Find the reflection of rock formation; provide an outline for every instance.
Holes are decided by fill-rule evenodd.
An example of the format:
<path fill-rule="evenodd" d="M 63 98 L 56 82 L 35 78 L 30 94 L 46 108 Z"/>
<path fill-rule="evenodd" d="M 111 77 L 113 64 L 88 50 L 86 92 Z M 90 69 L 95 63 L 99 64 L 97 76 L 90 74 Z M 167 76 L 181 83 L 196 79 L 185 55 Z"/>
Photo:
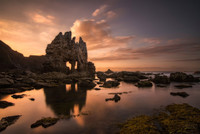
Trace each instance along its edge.
<path fill-rule="evenodd" d="M 46 89 L 44 87 L 44 91 L 46 98 L 46 103 L 53 111 L 56 115 L 70 115 L 71 113 L 76 114 L 77 114 L 75 110 L 77 110 L 77 106 L 78 108 L 78 112 L 80 112 L 84 106 L 86 102 L 86 95 L 87 91 L 85 90 L 79 90 L 77 85 L 74 82 L 73 84 L 59 87 L 54 88 L 50 88 Z"/>
<path fill-rule="evenodd" d="M 71 32 L 66 32 L 64 35 L 61 33 L 58 34 L 52 42 L 52 43 L 47 46 L 46 51 L 46 56 L 47 60 L 44 65 L 45 65 L 45 70 L 48 71 L 53 71 L 66 72 L 68 73 L 77 71 L 80 72 L 86 71 L 91 72 L 93 73 L 95 70 L 94 64 L 91 64 L 91 62 L 88 62 L 87 59 L 88 57 L 86 43 L 82 40 L 81 36 L 78 43 L 75 42 L 75 37 L 71 38 Z M 68 64 L 70 63 L 71 65 L 71 71 Z"/>

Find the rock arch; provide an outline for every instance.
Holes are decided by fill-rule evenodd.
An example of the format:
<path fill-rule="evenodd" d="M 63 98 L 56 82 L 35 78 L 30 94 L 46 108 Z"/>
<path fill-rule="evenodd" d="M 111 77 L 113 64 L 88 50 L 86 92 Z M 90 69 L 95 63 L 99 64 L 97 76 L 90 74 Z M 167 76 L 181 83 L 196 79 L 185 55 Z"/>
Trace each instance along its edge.
<path fill-rule="evenodd" d="M 51 43 L 52 44 L 48 44 L 46 50 L 46 61 L 44 64 L 45 71 L 49 72 L 50 71 L 55 71 L 67 73 L 80 72 L 86 71 L 89 72 L 95 72 L 95 68 L 93 63 L 89 62 L 88 61 L 88 56 L 86 44 L 82 39 L 80 36 L 79 41 L 80 42 L 75 42 L 75 37 L 71 38 L 72 33 L 70 31 L 63 34 L 60 32 Z M 71 65 L 71 70 L 70 68 L 66 66 L 66 62 L 69 62 Z M 77 68 L 75 68 L 75 66 L 77 63 Z M 92 68 L 93 70 L 90 69 Z"/>

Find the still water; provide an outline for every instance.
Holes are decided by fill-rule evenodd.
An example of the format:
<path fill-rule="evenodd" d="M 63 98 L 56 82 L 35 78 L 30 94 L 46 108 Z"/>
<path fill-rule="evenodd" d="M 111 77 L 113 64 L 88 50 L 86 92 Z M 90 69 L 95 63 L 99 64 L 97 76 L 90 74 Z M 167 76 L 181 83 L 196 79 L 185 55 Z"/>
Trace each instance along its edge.
<path fill-rule="evenodd" d="M 5 109 L 0 109 L 0 118 L 7 116 L 18 115 L 22 115 L 16 123 L 10 126 L 5 130 L 0 133 L 5 134 L 11 134 L 15 133 L 26 134 L 32 134 L 36 133 L 41 134 L 50 133 L 63 134 L 61 133 L 70 134 L 98 134 L 115 133 L 118 131 L 117 124 L 126 120 L 136 115 L 145 114 L 151 114 L 161 107 L 173 103 L 187 103 L 195 107 L 200 108 L 200 83 L 194 83 L 193 88 L 181 89 L 177 89 L 173 87 L 178 83 L 171 83 L 168 87 L 162 88 L 156 87 L 155 85 L 151 88 L 138 88 L 133 84 L 121 82 L 119 87 L 115 88 L 101 88 L 101 90 L 87 90 L 79 89 L 76 83 L 62 86 L 54 88 L 46 88 L 38 90 L 27 91 L 22 93 L 28 95 L 21 99 L 13 99 L 11 95 L 5 96 L 0 100 L 4 100 L 15 103 L 15 106 L 12 106 Z M 31 124 L 43 117 L 57 117 L 63 115 L 80 115 L 81 116 L 72 117 L 68 119 L 63 120 L 59 120 L 56 124 L 47 128 L 40 127 L 31 129 Z M 113 93 L 114 92 L 130 92 L 127 94 L 122 94 L 119 102 L 110 101 L 106 102 L 105 99 L 114 97 L 107 93 Z M 177 96 L 171 96 L 169 93 L 173 91 L 183 91 L 187 92 L 191 96 L 184 98 Z M 29 98 L 35 98 L 35 101 L 30 101 Z"/>

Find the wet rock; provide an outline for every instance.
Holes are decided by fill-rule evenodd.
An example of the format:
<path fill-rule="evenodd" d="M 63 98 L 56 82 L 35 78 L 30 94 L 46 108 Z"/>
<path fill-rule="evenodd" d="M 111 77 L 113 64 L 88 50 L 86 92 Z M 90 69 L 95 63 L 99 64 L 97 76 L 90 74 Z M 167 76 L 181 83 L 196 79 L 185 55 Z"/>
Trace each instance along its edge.
<path fill-rule="evenodd" d="M 112 70 L 108 69 L 108 70 L 104 72 L 107 74 L 115 73 L 112 71 Z"/>
<path fill-rule="evenodd" d="M 87 89 L 91 89 L 95 87 L 96 85 L 93 81 L 89 80 L 80 80 L 82 81 L 78 81 L 80 82 L 78 83 L 80 88 Z"/>
<path fill-rule="evenodd" d="M 93 88 L 96 90 L 102 90 L 99 88 Z"/>
<path fill-rule="evenodd" d="M 60 86 L 58 84 L 50 82 L 38 82 L 33 86 L 38 89 L 40 88 L 47 87 L 47 88 L 50 87 L 48 88 L 53 87 Z"/>
<path fill-rule="evenodd" d="M 155 78 L 153 80 L 154 83 L 159 84 L 170 84 L 170 80 L 167 76 L 163 75 L 164 76 L 156 75 L 155 74 Z"/>
<path fill-rule="evenodd" d="M 0 87 L 11 87 L 14 83 L 14 81 L 12 79 L 8 78 L 1 78 L 0 81 Z"/>
<path fill-rule="evenodd" d="M 95 78 L 96 68 L 94 64 L 95 63 L 89 62 L 87 64 L 87 72 L 88 72 L 90 77 L 93 78 Z"/>
<path fill-rule="evenodd" d="M 45 128 L 49 127 L 55 124 L 56 124 L 59 119 L 58 118 L 46 117 L 48 118 L 43 118 L 37 121 L 31 125 L 31 128 L 35 128 L 41 126 Z"/>
<path fill-rule="evenodd" d="M 20 94 L 22 95 L 12 95 L 11 97 L 15 99 L 16 99 L 22 98 L 27 95 L 24 94 Z"/>
<path fill-rule="evenodd" d="M 4 130 L 9 126 L 15 123 L 21 116 L 22 115 L 14 115 L 16 116 L 11 116 L 3 117 L 0 121 L 0 132 Z"/>
<path fill-rule="evenodd" d="M 190 95 L 185 92 L 171 92 L 170 95 L 175 96 L 180 96 L 184 98 L 189 96 Z"/>
<path fill-rule="evenodd" d="M 134 76 L 138 78 L 139 79 L 147 79 L 147 78 L 144 73 L 138 72 L 140 71 L 135 72 L 131 72 L 123 71 L 118 73 L 118 77 L 122 77 L 123 78 L 129 76 Z"/>
<path fill-rule="evenodd" d="M 174 72 L 176 73 L 171 73 L 170 76 L 170 80 L 176 82 L 199 82 L 199 78 L 196 78 L 191 75 L 187 75 L 186 73 L 180 72 Z"/>
<path fill-rule="evenodd" d="M 17 93 L 23 91 L 17 88 L 1 88 L 0 90 L 0 94 L 12 94 Z"/>
<path fill-rule="evenodd" d="M 194 74 L 198 75 L 199 73 L 200 75 L 200 71 L 195 71 Z"/>
<path fill-rule="evenodd" d="M 33 90 L 35 88 L 33 87 L 20 87 L 19 89 L 23 91 Z"/>
<path fill-rule="evenodd" d="M 102 72 L 97 72 L 97 77 L 98 77 L 100 81 L 106 81 L 106 75 Z"/>
<path fill-rule="evenodd" d="M 107 88 L 116 87 L 120 85 L 120 83 L 116 80 L 113 81 L 111 80 L 104 82 L 103 87 Z"/>
<path fill-rule="evenodd" d="M 103 84 L 103 82 L 97 82 L 97 84 Z"/>
<path fill-rule="evenodd" d="M 118 81 L 123 81 L 123 78 L 122 77 L 118 77 L 114 79 Z"/>
<path fill-rule="evenodd" d="M 113 101 L 117 102 L 120 101 L 121 97 L 117 94 L 115 94 L 113 98 L 108 98 L 104 100 L 107 101 Z"/>
<path fill-rule="evenodd" d="M 121 92 L 109 93 L 107 94 L 113 95 L 117 94 L 118 95 L 127 94 L 132 92 L 130 91 L 128 92 Z"/>
<path fill-rule="evenodd" d="M 6 108 L 10 106 L 14 106 L 14 103 L 9 102 L 5 101 L 0 101 L 0 108 Z"/>
<path fill-rule="evenodd" d="M 36 82 L 37 81 L 32 78 L 25 78 L 21 80 L 23 81 L 21 82 L 32 85 L 36 83 Z"/>
<path fill-rule="evenodd" d="M 34 101 L 36 100 L 33 98 L 29 98 L 29 100 Z"/>
<path fill-rule="evenodd" d="M 138 87 L 152 87 L 153 86 L 151 82 L 149 81 L 140 81 L 135 85 Z"/>
<path fill-rule="evenodd" d="M 193 86 L 189 84 L 181 84 L 179 85 L 175 85 L 176 88 L 182 88 L 180 89 L 185 88 L 191 88 Z"/>
<path fill-rule="evenodd" d="M 163 88 L 161 87 L 167 87 L 167 85 L 162 84 L 158 84 L 155 86 Z"/>
<path fill-rule="evenodd" d="M 132 83 L 137 82 L 140 80 L 138 77 L 134 76 L 125 76 L 123 79 L 123 81 L 128 82 L 134 82 Z"/>

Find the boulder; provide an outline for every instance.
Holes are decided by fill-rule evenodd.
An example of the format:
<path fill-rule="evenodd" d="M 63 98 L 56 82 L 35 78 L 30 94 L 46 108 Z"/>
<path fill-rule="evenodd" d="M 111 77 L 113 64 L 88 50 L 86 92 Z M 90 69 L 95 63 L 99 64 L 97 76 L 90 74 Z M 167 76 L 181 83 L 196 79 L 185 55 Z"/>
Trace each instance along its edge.
<path fill-rule="evenodd" d="M 35 128 L 41 126 L 45 128 L 49 127 L 55 124 L 56 124 L 59 119 L 60 118 L 56 118 L 48 117 L 47 118 L 43 118 L 37 121 L 31 125 L 31 128 Z"/>
<path fill-rule="evenodd" d="M 175 85 L 176 88 L 182 88 L 180 89 L 185 88 L 191 88 L 193 86 L 189 84 L 181 84 L 179 85 Z"/>
<path fill-rule="evenodd" d="M 36 82 L 37 81 L 32 78 L 25 78 L 21 80 L 23 81 L 22 82 L 26 84 L 32 85 L 36 83 Z"/>
<path fill-rule="evenodd" d="M 80 80 L 78 83 L 79 87 L 83 89 L 91 89 L 95 87 L 96 85 L 93 81 L 89 80 Z"/>
<path fill-rule="evenodd" d="M 21 92 L 23 91 L 17 88 L 0 88 L 0 94 L 13 94 L 16 93 Z"/>
<path fill-rule="evenodd" d="M 157 84 L 170 84 L 170 80 L 167 76 L 163 75 L 164 76 L 159 75 L 155 75 L 155 77 L 152 81 Z"/>
<path fill-rule="evenodd" d="M 27 95 L 23 94 L 20 94 L 22 95 L 12 95 L 11 97 L 15 99 L 19 99 L 20 97 L 20 99 L 24 97 L 25 96 Z"/>
<path fill-rule="evenodd" d="M 34 101 L 36 100 L 33 98 L 29 98 L 29 100 Z"/>
<path fill-rule="evenodd" d="M 199 78 L 196 78 L 191 75 L 187 75 L 186 73 L 180 72 L 174 72 L 176 73 L 171 73 L 170 76 L 170 80 L 176 82 L 199 82 Z"/>
<path fill-rule="evenodd" d="M 152 87 L 153 86 L 151 82 L 149 81 L 140 81 L 135 85 L 138 87 Z"/>
<path fill-rule="evenodd" d="M 115 94 L 113 98 L 108 98 L 104 100 L 107 101 L 113 101 L 117 102 L 120 101 L 121 97 L 117 94 Z"/>
<path fill-rule="evenodd" d="M 98 77 L 100 81 L 106 81 L 106 75 L 102 72 L 97 72 L 97 77 Z"/>
<path fill-rule="evenodd" d="M 134 83 L 139 81 L 140 79 L 138 77 L 134 76 L 125 76 L 123 79 L 123 81 L 128 82 L 133 82 Z"/>
<path fill-rule="evenodd" d="M 22 115 L 14 115 L 16 116 L 11 116 L 3 117 L 0 121 L 0 132 L 4 130 L 9 126 L 15 123 L 21 116 Z"/>
<path fill-rule="evenodd" d="M 10 102 L 4 101 L 0 101 L 0 108 L 6 108 L 10 106 L 13 106 L 15 104 Z"/>
<path fill-rule="evenodd" d="M 167 85 L 162 84 L 158 84 L 155 86 L 159 87 L 164 88 L 162 87 L 167 87 Z"/>
<path fill-rule="evenodd" d="M 107 88 L 116 87 L 121 84 L 116 80 L 113 81 L 111 80 L 108 81 L 104 82 L 103 87 Z"/>
<path fill-rule="evenodd" d="M 0 81 L 0 87 L 11 87 L 14 83 L 14 81 L 12 79 L 8 78 L 1 78 Z"/>
<path fill-rule="evenodd" d="M 190 95 L 185 92 L 171 92 L 170 95 L 175 96 L 180 96 L 184 98 L 189 96 Z"/>
<path fill-rule="evenodd" d="M 198 75 L 199 73 L 200 75 L 200 71 L 195 71 L 194 74 Z"/>
<path fill-rule="evenodd" d="M 99 88 L 95 88 L 95 90 L 102 90 Z"/>
<path fill-rule="evenodd" d="M 115 73 L 112 71 L 112 70 L 108 69 L 108 70 L 104 72 L 107 74 Z"/>

